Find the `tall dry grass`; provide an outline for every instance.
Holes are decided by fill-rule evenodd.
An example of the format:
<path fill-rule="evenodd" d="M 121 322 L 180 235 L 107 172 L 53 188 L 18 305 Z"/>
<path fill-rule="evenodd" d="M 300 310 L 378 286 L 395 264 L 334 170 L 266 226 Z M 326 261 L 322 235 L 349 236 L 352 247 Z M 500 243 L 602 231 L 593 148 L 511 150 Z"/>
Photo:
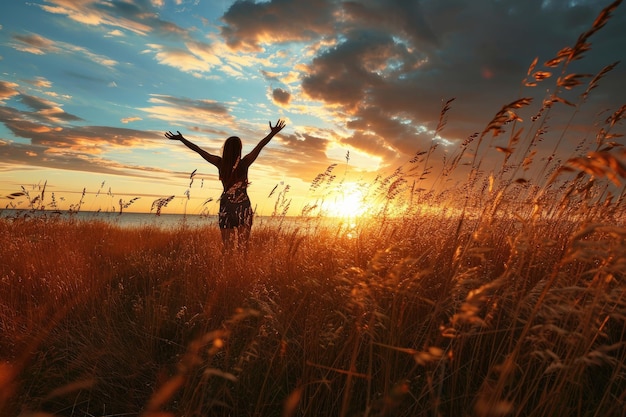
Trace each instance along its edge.
<path fill-rule="evenodd" d="M 626 234 L 623 180 L 626 176 L 619 134 L 624 106 L 604 117 L 593 136 L 583 136 L 573 153 L 563 157 L 563 145 L 590 95 L 616 65 L 610 64 L 589 77 L 570 72 L 574 61 L 590 49 L 590 37 L 606 24 L 619 1 L 608 6 L 572 48 L 565 48 L 541 68 L 533 61 L 523 82 L 527 89 L 553 81 L 553 93 L 538 102 L 530 96 L 511 100 L 478 132 L 443 157 L 438 140 L 395 171 L 363 185 L 368 199 L 382 202 L 366 216 L 330 228 L 324 219 L 304 217 L 293 223 L 256 227 L 248 253 L 224 263 L 218 229 L 211 227 L 143 228 L 127 229 L 100 221 L 84 222 L 37 216 L 0 220 L 0 414 L 10 416 L 328 416 L 623 416 L 626 408 Z M 312 189 L 342 185 L 330 168 L 313 182 Z M 558 132 L 551 132 L 546 120 L 559 111 L 573 116 Z M 286 188 L 278 193 L 275 215 L 284 215 L 289 204 Z M 453 100 L 442 105 L 436 136 L 443 132 Z M 33 209 L 43 202 L 45 186 L 38 196 L 24 195 Z M 501 156 L 502 164 L 493 169 L 493 153 Z M 552 134 L 548 155 L 542 140 Z M 316 206 L 307 206 L 305 215 L 316 214 Z"/>

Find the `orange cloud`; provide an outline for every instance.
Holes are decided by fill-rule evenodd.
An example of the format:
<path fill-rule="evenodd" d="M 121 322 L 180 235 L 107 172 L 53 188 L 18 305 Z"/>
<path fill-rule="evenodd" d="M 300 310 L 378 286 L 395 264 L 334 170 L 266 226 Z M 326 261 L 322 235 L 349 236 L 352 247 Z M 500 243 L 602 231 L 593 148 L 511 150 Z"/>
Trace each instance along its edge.
<path fill-rule="evenodd" d="M 121 122 L 125 124 L 137 121 L 141 121 L 143 119 L 140 117 L 129 117 L 121 119 Z"/>
<path fill-rule="evenodd" d="M 186 50 L 178 48 L 172 48 L 154 44 L 148 46 L 157 51 L 155 57 L 158 62 L 162 64 L 177 68 L 185 72 L 192 72 L 196 71 L 205 72 L 209 71 L 211 67 L 210 63 Z"/>
<path fill-rule="evenodd" d="M 300 41 L 308 41 L 319 38 L 326 34 L 332 33 L 334 25 L 333 10 L 332 3 L 326 0 L 310 0 L 289 2 L 272 1 L 260 3 L 248 2 L 235 2 L 224 15 L 222 19 L 227 25 L 221 28 L 221 33 L 230 48 L 239 50 L 254 51 L 261 51 L 264 44 Z"/>
<path fill-rule="evenodd" d="M 40 55 L 48 53 L 54 53 L 77 54 L 85 56 L 89 60 L 107 67 L 113 67 L 117 65 L 116 61 L 100 54 L 96 54 L 83 47 L 78 46 L 63 42 L 54 41 L 36 34 L 31 34 L 27 35 L 14 35 L 13 38 L 14 41 L 11 46 L 15 49 L 24 52 Z"/>
<path fill-rule="evenodd" d="M 2 81 L 0 79 L 0 102 L 3 102 L 15 96 L 20 94 L 17 89 L 19 85 L 15 83 Z"/>
<path fill-rule="evenodd" d="M 14 35 L 13 39 L 18 42 L 12 44 L 13 48 L 20 51 L 40 55 L 51 52 L 55 53 L 60 52 L 60 48 L 56 46 L 54 41 L 36 34 L 32 34 L 30 35 Z"/>
<path fill-rule="evenodd" d="M 152 117 L 158 119 L 177 125 L 185 124 L 211 126 L 211 125 L 222 126 L 235 123 L 224 105 L 212 100 L 198 100 L 162 95 L 153 95 L 149 100 L 154 106 L 141 108 L 139 110 L 144 111 Z"/>

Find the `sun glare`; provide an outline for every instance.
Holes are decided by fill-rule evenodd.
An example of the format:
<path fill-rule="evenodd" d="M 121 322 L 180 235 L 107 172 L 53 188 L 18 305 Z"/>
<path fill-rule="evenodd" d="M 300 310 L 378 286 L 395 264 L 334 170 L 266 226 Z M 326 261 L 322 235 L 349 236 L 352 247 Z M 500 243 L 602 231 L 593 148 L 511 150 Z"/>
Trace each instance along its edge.
<path fill-rule="evenodd" d="M 350 183 L 342 184 L 342 189 L 332 196 L 327 199 L 322 205 L 324 211 L 327 215 L 333 217 L 352 218 L 362 216 L 366 214 L 370 205 L 366 200 L 366 196 L 357 184 Z"/>

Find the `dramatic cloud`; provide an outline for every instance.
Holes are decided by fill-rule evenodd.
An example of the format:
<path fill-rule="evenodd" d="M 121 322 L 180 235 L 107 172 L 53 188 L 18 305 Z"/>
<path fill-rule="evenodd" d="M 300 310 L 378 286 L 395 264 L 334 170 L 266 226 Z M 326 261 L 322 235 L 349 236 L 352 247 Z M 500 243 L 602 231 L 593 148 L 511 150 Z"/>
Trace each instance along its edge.
<path fill-rule="evenodd" d="M 348 18 L 348 22 L 357 27 L 367 26 L 388 32 L 406 36 L 416 47 L 434 45 L 438 43 L 437 35 L 431 27 L 423 10 L 422 3 L 432 3 L 428 2 L 407 0 L 374 0 L 362 2 L 347 1 L 342 4 Z"/>
<path fill-rule="evenodd" d="M 356 108 L 366 99 L 369 92 L 389 81 L 395 80 L 402 74 L 420 65 L 407 52 L 405 46 L 394 42 L 391 36 L 378 32 L 359 32 L 348 33 L 346 41 L 314 58 L 308 69 L 308 74 L 303 78 L 302 85 L 304 92 L 314 99 L 318 99 L 333 104 L 340 104 L 350 108 Z"/>
<path fill-rule="evenodd" d="M 245 0 L 235 2 L 224 15 L 222 19 L 226 25 L 221 28 L 221 32 L 227 43 L 231 48 L 252 51 L 260 51 L 263 44 L 310 41 L 325 35 L 332 34 L 335 20 L 333 2 L 322 0 L 275 0 L 261 3 Z"/>
<path fill-rule="evenodd" d="M 599 8 L 590 2 L 574 6 L 564 1 L 555 1 L 541 5 L 536 2 L 456 2 L 455 6 L 432 1 L 368 1 L 344 3 L 345 29 L 339 43 L 318 53 L 306 67 L 302 80 L 302 90 L 308 97 L 343 109 L 345 126 L 354 131 L 353 136 L 343 141 L 393 163 L 393 154 L 410 155 L 413 150 L 429 146 L 442 102 L 456 96 L 451 117 L 458 119 L 457 127 L 445 132 L 460 141 L 486 124 L 502 105 L 518 97 L 521 83 L 531 62 L 537 56 L 546 61 L 563 47 L 573 44 L 580 33 L 590 27 Z M 539 88 L 522 93 L 535 97 L 540 104 L 546 91 Z M 591 59 L 582 68 L 597 73 L 603 66 L 590 67 Z M 563 16 L 555 26 L 554 16 Z"/>

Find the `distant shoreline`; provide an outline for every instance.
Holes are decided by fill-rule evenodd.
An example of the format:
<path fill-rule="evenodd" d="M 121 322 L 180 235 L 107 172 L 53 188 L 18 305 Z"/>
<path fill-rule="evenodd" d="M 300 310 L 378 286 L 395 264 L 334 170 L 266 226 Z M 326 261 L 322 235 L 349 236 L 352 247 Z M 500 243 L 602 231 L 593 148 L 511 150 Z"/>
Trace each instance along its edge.
<path fill-rule="evenodd" d="M 8 209 L 0 209 L 0 219 L 23 219 L 39 217 L 53 219 L 85 221 L 101 221 L 126 228 L 143 227 L 176 228 L 182 225 L 193 227 L 217 227 L 218 221 L 218 215 L 179 214 L 173 213 L 162 213 L 158 216 L 154 213 L 126 212 L 79 211 L 75 212 L 55 210 Z M 340 219 L 329 217 L 275 216 L 263 216 L 255 215 L 255 227 L 270 226 L 276 226 L 299 227 L 303 222 L 312 221 L 319 221 L 319 225 L 340 224 L 351 221 L 347 219 Z"/>

